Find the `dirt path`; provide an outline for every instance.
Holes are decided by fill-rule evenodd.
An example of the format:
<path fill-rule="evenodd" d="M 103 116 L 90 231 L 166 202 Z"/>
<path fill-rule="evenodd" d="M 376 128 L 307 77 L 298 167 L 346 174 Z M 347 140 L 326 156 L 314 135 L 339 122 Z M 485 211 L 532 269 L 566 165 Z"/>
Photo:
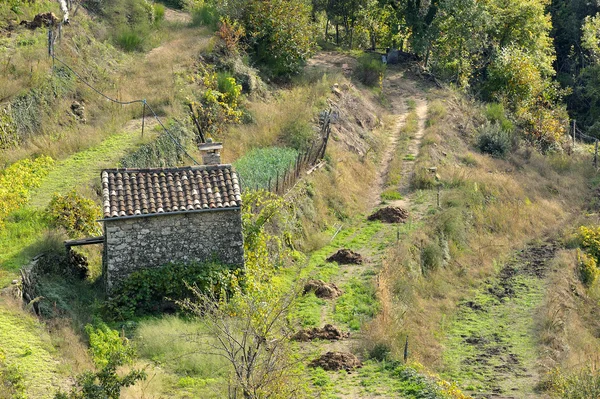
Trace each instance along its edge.
<path fill-rule="evenodd" d="M 380 196 L 384 190 L 394 156 L 398 156 L 398 146 L 402 133 L 402 128 L 406 122 L 410 110 L 407 104 L 408 100 L 415 101 L 415 108 L 418 118 L 418 130 L 411 138 L 402 162 L 401 179 L 398 189 L 404 199 L 387 201 L 388 206 L 397 206 L 409 210 L 410 200 L 408 196 L 410 189 L 410 180 L 414 171 L 415 161 L 419 154 L 425 127 L 428 107 L 422 92 L 416 85 L 414 81 L 404 78 L 403 71 L 395 70 L 383 81 L 383 90 L 390 104 L 393 116 L 396 120 L 389 137 L 389 142 L 382 158 L 381 172 L 378 177 L 375 193 L 372 203 L 374 207 L 382 203 Z"/>
<path fill-rule="evenodd" d="M 351 333 L 348 338 L 337 341 L 315 341 L 306 345 L 308 349 L 323 354 L 329 351 L 350 352 L 362 356 L 364 337 L 363 330 L 357 329 L 356 320 L 349 322 L 341 322 L 340 313 L 350 303 L 362 327 L 376 312 L 376 300 L 373 296 L 372 302 L 362 303 L 357 291 L 364 287 L 367 291 L 376 285 L 376 277 L 382 268 L 387 248 L 396 240 L 397 235 L 405 234 L 406 225 L 383 224 L 364 220 L 343 229 L 338 237 L 329 245 L 311 256 L 325 258 L 341 248 L 349 248 L 360 253 L 366 261 L 359 265 L 337 265 L 338 269 L 334 274 L 328 277 L 326 282 L 334 283 L 345 292 L 342 296 L 333 300 L 326 300 L 319 310 L 319 328 L 329 323 Z M 388 141 L 382 157 L 377 178 L 373 185 L 370 201 L 372 211 L 382 204 L 381 195 L 387 183 L 387 178 L 393 165 L 393 159 L 407 159 L 401 163 L 402 177 L 396 189 L 403 192 L 403 200 L 393 202 L 393 205 L 408 208 L 410 197 L 409 189 L 411 176 L 414 170 L 414 158 L 418 157 L 424 132 L 427 109 L 427 104 L 422 91 L 414 81 L 404 77 L 404 71 L 397 69 L 389 71 L 383 83 L 383 90 L 390 104 L 391 117 L 394 122 L 388 132 Z M 364 398 L 396 398 L 399 394 L 391 392 L 390 388 L 377 383 L 378 388 L 365 386 L 365 379 L 370 379 L 362 369 L 353 373 L 342 372 L 330 374 L 335 390 L 335 397 L 347 399 Z M 348 74 L 348 68 L 353 67 L 353 60 L 342 54 L 332 53 L 322 53 L 309 62 L 309 65 L 328 68 Z M 414 101 L 415 105 L 414 109 L 418 117 L 418 131 L 411 137 L 406 137 L 403 128 L 409 115 L 413 110 L 408 100 Z M 407 141 L 407 147 L 399 146 L 400 140 Z M 316 268 L 327 267 L 325 262 Z M 369 307 L 374 313 L 369 317 Z"/>
<path fill-rule="evenodd" d="M 485 287 L 469 297 L 460 304 L 457 316 L 448 331 L 444 354 L 444 362 L 447 368 L 446 376 L 457 381 L 475 398 L 514 399 L 544 398 L 534 390 L 539 380 L 537 360 L 539 356 L 535 328 L 535 314 L 543 299 L 545 288 L 545 277 L 548 263 L 555 255 L 557 248 L 554 242 L 542 242 L 527 246 L 502 268 L 497 278 Z"/>

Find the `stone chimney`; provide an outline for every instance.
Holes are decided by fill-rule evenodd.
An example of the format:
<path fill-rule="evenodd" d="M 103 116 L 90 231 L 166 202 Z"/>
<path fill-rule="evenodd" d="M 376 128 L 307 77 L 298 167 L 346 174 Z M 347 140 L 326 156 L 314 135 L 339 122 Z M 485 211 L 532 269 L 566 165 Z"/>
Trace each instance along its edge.
<path fill-rule="evenodd" d="M 202 155 L 202 160 L 204 165 L 217 165 L 221 164 L 221 159 L 220 152 L 223 147 L 222 143 L 215 143 L 209 138 L 206 143 L 200 144 L 198 148 Z"/>

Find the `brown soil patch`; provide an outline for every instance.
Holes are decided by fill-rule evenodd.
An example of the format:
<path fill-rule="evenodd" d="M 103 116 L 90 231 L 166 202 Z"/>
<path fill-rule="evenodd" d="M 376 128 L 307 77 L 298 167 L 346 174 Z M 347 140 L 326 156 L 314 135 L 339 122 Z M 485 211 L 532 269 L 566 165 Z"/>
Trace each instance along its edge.
<path fill-rule="evenodd" d="M 396 207 L 386 207 L 380 209 L 368 217 L 369 221 L 379 220 L 385 223 L 405 223 L 409 215 L 408 211 L 402 208 Z"/>
<path fill-rule="evenodd" d="M 320 367 L 328 371 L 332 371 L 345 370 L 349 371 L 353 369 L 362 367 L 362 363 L 356 356 L 351 353 L 347 352 L 327 352 L 327 353 L 316 359 L 312 361 L 309 365 L 311 367 Z"/>
<path fill-rule="evenodd" d="M 29 29 L 33 30 L 37 29 L 41 27 L 48 27 L 56 25 L 59 21 L 57 16 L 50 12 L 43 13 L 37 14 L 31 22 L 25 20 L 21 21 L 20 25 L 22 25 Z"/>
<path fill-rule="evenodd" d="M 328 262 L 336 262 L 343 265 L 350 264 L 361 264 L 366 260 L 360 254 L 353 251 L 349 249 L 341 249 L 337 251 L 337 252 L 325 260 Z"/>
<path fill-rule="evenodd" d="M 326 283 L 321 280 L 309 280 L 304 287 L 304 294 L 306 294 L 313 291 L 318 298 L 329 299 L 333 299 L 342 295 L 343 291 L 337 287 L 334 283 Z"/>
<path fill-rule="evenodd" d="M 323 328 L 313 328 L 301 330 L 292 336 L 292 340 L 303 342 L 306 342 L 318 339 L 325 340 L 335 341 L 344 339 L 349 337 L 349 333 L 342 331 L 338 328 L 330 324 L 326 324 Z"/>

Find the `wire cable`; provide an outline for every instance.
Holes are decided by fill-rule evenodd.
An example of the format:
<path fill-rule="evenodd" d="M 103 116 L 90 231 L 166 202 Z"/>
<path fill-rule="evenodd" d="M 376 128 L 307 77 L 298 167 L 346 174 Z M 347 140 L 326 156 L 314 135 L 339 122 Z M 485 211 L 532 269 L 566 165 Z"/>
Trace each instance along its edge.
<path fill-rule="evenodd" d="M 139 103 L 141 103 L 148 107 L 154 117 L 169 137 L 185 155 L 193 161 L 196 165 L 200 165 L 185 149 L 179 141 L 168 130 L 160 119 L 157 114 L 147 101 L 144 99 L 128 101 L 120 101 L 116 99 L 110 97 L 94 87 L 89 83 L 78 73 L 65 62 L 55 56 L 54 52 L 52 52 L 51 55 L 53 59 L 59 62 L 63 65 L 79 79 L 83 83 L 95 92 L 106 99 L 114 103 L 122 105 L 129 105 Z"/>

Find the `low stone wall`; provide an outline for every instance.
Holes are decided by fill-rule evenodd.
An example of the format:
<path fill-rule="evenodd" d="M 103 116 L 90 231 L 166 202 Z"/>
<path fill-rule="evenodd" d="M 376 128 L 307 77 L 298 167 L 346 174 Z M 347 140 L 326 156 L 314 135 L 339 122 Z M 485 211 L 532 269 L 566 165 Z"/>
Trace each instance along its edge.
<path fill-rule="evenodd" d="M 228 209 L 220 211 L 207 211 L 156 215 L 104 221 L 105 227 L 104 269 L 107 292 L 109 292 L 132 272 L 147 268 L 159 267 L 170 262 L 180 262 L 205 261 L 215 259 L 226 264 L 243 266 L 244 259 L 243 240 L 241 226 L 241 211 Z"/>

